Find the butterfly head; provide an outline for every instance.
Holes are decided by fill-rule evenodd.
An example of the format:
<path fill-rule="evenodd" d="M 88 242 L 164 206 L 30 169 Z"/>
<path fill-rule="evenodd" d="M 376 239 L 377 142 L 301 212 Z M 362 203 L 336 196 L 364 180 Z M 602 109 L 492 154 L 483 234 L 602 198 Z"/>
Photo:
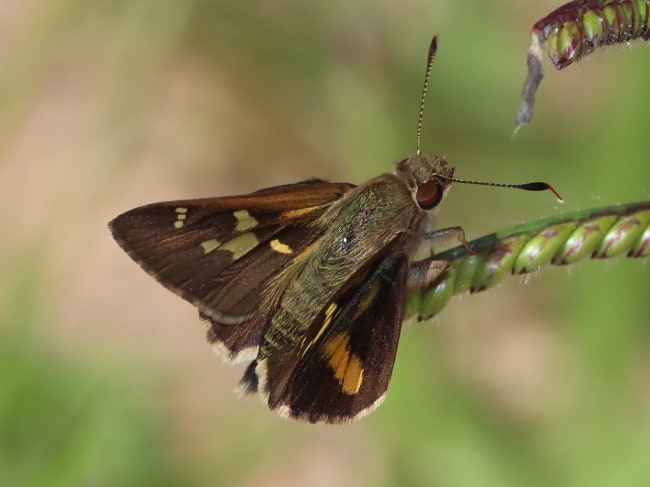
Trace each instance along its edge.
<path fill-rule="evenodd" d="M 435 208 L 442 200 L 451 186 L 451 182 L 454 174 L 454 167 L 448 164 L 446 158 L 442 157 L 431 157 L 421 154 L 416 153 L 398 163 L 396 170 L 397 176 L 402 179 L 411 193 L 417 205 L 422 209 L 427 211 Z"/>

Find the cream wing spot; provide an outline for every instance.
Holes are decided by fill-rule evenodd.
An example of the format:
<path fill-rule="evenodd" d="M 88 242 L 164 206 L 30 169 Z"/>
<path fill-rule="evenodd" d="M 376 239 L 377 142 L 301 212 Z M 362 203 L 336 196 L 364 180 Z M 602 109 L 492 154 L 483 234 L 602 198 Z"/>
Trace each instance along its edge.
<path fill-rule="evenodd" d="M 188 209 L 183 207 L 178 207 L 175 209 L 176 215 L 176 219 L 174 223 L 174 228 L 178 229 L 182 228 L 184 224 L 184 220 L 188 217 L 187 216 Z"/>
<path fill-rule="evenodd" d="M 303 358 L 315 343 L 317 343 L 320 338 L 324 332 L 329 326 L 337 309 L 338 309 L 338 305 L 333 301 L 328 307 L 325 312 L 325 318 L 321 327 L 314 338 L 311 342 L 307 344 L 301 355 Z"/>
<path fill-rule="evenodd" d="M 205 241 L 200 244 L 203 249 L 205 255 L 217 249 L 221 245 L 219 241 L 216 239 L 211 239 L 206 241 Z"/>
<path fill-rule="evenodd" d="M 233 214 L 237 221 L 237 224 L 235 230 L 238 231 L 243 231 L 251 229 L 257 226 L 258 224 L 257 220 L 249 214 L 247 210 L 237 210 Z"/>
<path fill-rule="evenodd" d="M 249 232 L 238 236 L 220 246 L 218 250 L 224 250 L 233 253 L 232 257 L 235 261 L 240 258 L 258 245 L 259 241 L 253 233 Z"/>
<path fill-rule="evenodd" d="M 286 244 L 277 239 L 275 239 L 270 242 L 270 245 L 271 249 L 279 253 L 288 255 L 293 253 L 293 250 Z"/>

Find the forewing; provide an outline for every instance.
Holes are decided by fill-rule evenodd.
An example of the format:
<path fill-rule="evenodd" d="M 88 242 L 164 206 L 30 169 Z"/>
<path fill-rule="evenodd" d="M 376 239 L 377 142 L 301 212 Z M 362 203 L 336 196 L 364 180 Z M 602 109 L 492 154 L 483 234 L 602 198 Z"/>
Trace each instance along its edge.
<path fill-rule="evenodd" d="M 147 271 L 166 287 L 198 307 L 202 316 L 209 319 L 213 325 L 208 337 L 214 342 L 226 341 L 225 347 L 232 357 L 243 347 L 256 346 L 266 320 L 262 318 L 271 310 L 259 310 L 261 292 L 273 275 L 311 243 L 321 231 L 313 222 L 333 203 L 353 189 L 353 185 L 315 180 L 296 184 L 266 189 L 249 195 L 156 203 L 131 210 L 119 216 L 110 223 L 113 236 L 124 250 Z M 244 325 L 243 329 L 222 331 L 218 328 L 238 328 L 231 325 Z"/>

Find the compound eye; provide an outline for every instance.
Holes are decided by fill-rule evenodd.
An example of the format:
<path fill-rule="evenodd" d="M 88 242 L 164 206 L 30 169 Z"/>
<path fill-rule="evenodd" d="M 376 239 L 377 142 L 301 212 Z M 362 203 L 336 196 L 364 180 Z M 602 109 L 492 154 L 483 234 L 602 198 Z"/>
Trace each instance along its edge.
<path fill-rule="evenodd" d="M 418 187 L 416 194 L 416 201 L 421 208 L 425 210 L 430 210 L 439 204 L 443 196 L 443 188 L 441 184 L 437 182 L 433 182 L 429 181 L 422 184 Z"/>

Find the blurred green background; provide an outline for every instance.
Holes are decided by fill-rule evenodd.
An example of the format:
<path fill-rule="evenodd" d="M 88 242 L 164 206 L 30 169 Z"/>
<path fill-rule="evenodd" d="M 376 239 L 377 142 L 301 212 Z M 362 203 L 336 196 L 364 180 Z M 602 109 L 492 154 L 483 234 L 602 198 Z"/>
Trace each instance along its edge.
<path fill-rule="evenodd" d="M 413 486 L 650 486 L 650 275 L 647 262 L 620 259 L 545 270 L 527 278 L 511 278 L 495 291 L 457 298 L 431 323 L 405 324 L 388 401 L 367 419 L 342 427 L 304 425 L 282 420 L 255 399 L 238 400 L 231 392 L 244 369 L 221 364 L 206 344 L 196 311 L 145 274 L 114 243 L 105 225 L 120 212 L 152 201 L 241 193 L 316 176 L 358 183 L 385 171 L 414 149 L 418 104 L 428 42 L 435 31 L 440 33 L 438 60 L 433 71 L 424 126 L 424 152 L 449 156 L 458 177 L 503 182 L 550 181 L 567 200 L 560 206 L 550 195 L 456 185 L 440 211 L 439 226 L 463 225 L 469 237 L 571 210 L 650 199 L 648 115 L 650 100 L 650 52 L 644 42 L 608 48 L 564 72 L 548 72 L 540 88 L 534 122 L 512 137 L 531 25 L 560 4 L 553 1 L 299 2 L 168 0 L 3 0 L 0 6 L 0 364 L 0 486 L 224 485 L 241 486 Z"/>

